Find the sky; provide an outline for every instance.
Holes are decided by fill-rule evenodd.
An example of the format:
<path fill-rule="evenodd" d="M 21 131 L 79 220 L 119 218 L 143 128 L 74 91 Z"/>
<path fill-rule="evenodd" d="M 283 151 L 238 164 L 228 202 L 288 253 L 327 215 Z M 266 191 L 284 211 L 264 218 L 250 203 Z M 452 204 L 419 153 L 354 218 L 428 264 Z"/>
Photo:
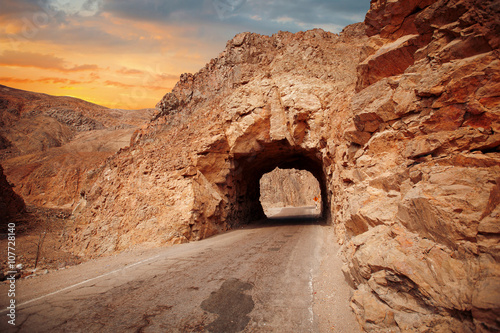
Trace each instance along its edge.
<path fill-rule="evenodd" d="M 227 41 L 239 33 L 249 31 L 267 35 L 271 35 L 281 30 L 294 32 L 318 28 L 338 33 L 347 25 L 362 21 L 369 8 L 370 0 L 134 0 L 0 0 L 0 84 L 15 88 L 61 96 L 72 96 L 112 108 L 135 109 L 154 107 L 164 94 L 170 92 L 182 73 L 195 73 L 224 50 Z"/>

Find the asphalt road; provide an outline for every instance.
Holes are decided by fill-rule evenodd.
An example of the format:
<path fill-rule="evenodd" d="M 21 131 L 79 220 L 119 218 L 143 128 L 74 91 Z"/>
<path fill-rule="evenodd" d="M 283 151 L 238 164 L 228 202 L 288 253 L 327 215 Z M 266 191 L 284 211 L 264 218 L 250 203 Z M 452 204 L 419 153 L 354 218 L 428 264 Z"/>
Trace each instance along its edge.
<path fill-rule="evenodd" d="M 128 251 L 115 256 L 89 261 L 83 264 L 34 278 L 21 280 L 16 283 L 16 326 L 9 325 L 5 310 L 1 312 L 0 332 L 321 332 L 343 332 L 333 327 L 347 326 L 346 333 L 359 331 L 351 316 L 340 318 L 345 323 L 331 323 L 325 314 L 318 314 L 317 291 L 313 288 L 319 272 L 329 273 L 320 269 L 324 257 L 325 227 L 310 219 L 295 218 L 291 220 L 282 218 L 298 212 L 285 210 L 279 214 L 280 219 L 267 221 L 200 241 L 161 249 Z M 346 294 L 328 295 L 323 291 L 322 296 L 336 298 L 342 312 L 349 311 L 347 300 L 339 302 L 338 297 L 346 298 Z M 7 306 L 7 284 L 0 286 L 2 310 Z M 340 267 L 336 267 L 332 274 L 338 277 L 326 277 L 339 282 Z M 339 289 L 348 288 L 337 282 Z"/>

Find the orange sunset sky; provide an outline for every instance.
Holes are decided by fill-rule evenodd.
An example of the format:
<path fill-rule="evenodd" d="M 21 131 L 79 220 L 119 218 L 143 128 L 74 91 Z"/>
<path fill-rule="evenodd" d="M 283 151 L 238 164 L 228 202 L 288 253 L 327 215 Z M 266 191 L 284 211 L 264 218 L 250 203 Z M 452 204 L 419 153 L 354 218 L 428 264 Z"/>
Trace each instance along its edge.
<path fill-rule="evenodd" d="M 152 0 L 0 0 L 0 84 L 15 88 L 61 96 L 72 96 L 109 107 L 128 109 L 154 107 L 164 94 L 171 90 L 182 73 L 195 73 L 224 49 L 226 42 L 239 32 L 248 31 L 269 35 L 281 30 L 294 32 L 316 28 L 339 32 L 348 24 L 362 21 L 369 6 L 369 0 L 272 0 L 172 0 L 168 1 Z"/>

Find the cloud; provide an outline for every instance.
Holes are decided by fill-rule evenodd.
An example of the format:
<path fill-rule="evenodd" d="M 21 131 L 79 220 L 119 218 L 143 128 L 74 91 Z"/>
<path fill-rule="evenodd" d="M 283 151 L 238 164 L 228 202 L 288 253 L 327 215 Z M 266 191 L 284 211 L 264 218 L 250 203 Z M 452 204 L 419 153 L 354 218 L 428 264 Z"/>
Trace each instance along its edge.
<path fill-rule="evenodd" d="M 251 31 L 267 34 L 271 34 L 281 30 L 285 30 L 293 32 L 315 28 L 322 28 L 326 30 L 335 30 L 332 32 L 338 32 L 344 27 L 350 24 L 362 21 L 369 7 L 369 1 L 365 0 L 295 0 L 291 1 L 287 0 L 276 0 L 272 1 L 258 0 L 246 0 L 238 11 L 227 17 L 226 21 L 236 24 L 237 22 L 244 23 L 247 28 Z"/>
<path fill-rule="evenodd" d="M 181 24 L 201 25 L 210 30 L 210 25 L 221 23 L 230 23 L 234 30 L 233 35 L 242 31 L 256 31 L 266 34 L 271 34 L 281 30 L 289 30 L 294 32 L 308 28 L 327 26 L 338 26 L 342 27 L 363 20 L 369 6 L 368 0 L 233 0 L 172 0 L 168 1 L 158 0 L 149 0 L 138 2 L 134 0 L 107 0 L 103 3 L 102 11 L 110 13 L 119 17 L 125 17 L 132 20 L 173 22 Z"/>
<path fill-rule="evenodd" d="M 109 12 L 121 17 L 137 20 L 150 21 L 182 21 L 186 19 L 200 18 L 210 13 L 212 0 L 171 0 L 167 1 L 159 0 L 145 0 L 141 1 L 131 0 L 106 0 L 103 4 L 102 11 Z"/>
<path fill-rule="evenodd" d="M 69 46 L 80 49 L 82 53 L 91 52 L 120 52 L 159 53 L 168 49 L 183 47 L 193 52 L 201 50 L 210 50 L 210 57 L 215 56 L 213 49 L 222 50 L 226 42 L 240 32 L 249 31 L 269 35 L 282 30 L 294 32 L 315 28 L 321 28 L 338 32 L 346 25 L 362 20 L 369 6 L 369 0 L 193 0 L 71 0 L 3 0 L 7 5 L 9 16 L 3 17 L 8 23 L 10 34 L 3 34 L 0 21 L 0 40 L 43 42 Z M 42 15 L 39 20 L 35 19 L 37 13 Z M 21 50 L 21 44 L 16 50 Z"/>
<path fill-rule="evenodd" d="M 144 84 L 151 81 L 155 82 L 170 81 L 176 81 L 179 79 L 179 75 L 164 73 L 159 73 L 159 69 L 153 70 L 151 67 L 147 70 L 142 70 L 124 67 L 117 70 L 116 69 L 116 73 L 127 76 L 133 76 L 138 77 L 138 76 L 142 77 L 142 83 Z M 109 81 L 109 83 L 118 84 L 123 84 L 118 82 Z"/>
<path fill-rule="evenodd" d="M 94 64 L 88 64 L 72 66 L 67 67 L 67 61 L 51 54 L 41 54 L 30 52 L 7 50 L 0 55 L 0 65 L 19 67 L 29 67 L 52 70 L 55 70 L 63 72 L 76 72 L 98 70 L 98 66 Z"/>
<path fill-rule="evenodd" d="M 115 71 L 119 74 L 130 75 L 143 75 L 144 73 L 144 71 L 135 69 L 125 68 L 127 67 L 123 67 Z"/>
<path fill-rule="evenodd" d="M 70 1 L 60 0 L 49 0 L 50 7 L 56 10 L 61 11 L 69 15 L 76 15 L 86 17 L 96 15 L 100 10 L 102 4 L 102 0 L 74 0 Z"/>
<path fill-rule="evenodd" d="M 2 0 L 2 10 L 0 13 L 0 17 L 7 17 L 17 19 L 24 17 L 30 19 L 34 16 L 44 14 L 54 18 L 57 16 L 59 19 L 66 15 L 74 15 L 87 17 L 95 15 L 99 12 L 103 0 Z"/>
<path fill-rule="evenodd" d="M 97 65 L 93 64 L 85 64 L 83 65 L 78 65 L 71 68 L 66 68 L 62 70 L 64 71 L 87 71 L 98 70 L 99 68 Z"/>
<path fill-rule="evenodd" d="M 0 77 L 0 82 L 7 83 L 34 83 L 57 84 L 65 84 L 76 85 L 89 83 L 92 81 L 81 81 L 55 77 L 48 77 L 37 79 L 16 78 L 12 77 Z"/>
<path fill-rule="evenodd" d="M 249 31 L 267 35 L 276 33 L 281 30 L 293 32 L 317 28 L 338 32 L 347 25 L 362 21 L 369 7 L 370 0 L 134 0 L 0 0 L 0 80 L 38 91 L 57 92 L 64 85 L 69 86 L 74 85 L 82 96 L 107 100 L 117 93 L 126 94 L 135 88 L 151 91 L 151 95 L 167 92 L 178 80 L 181 73 L 198 71 L 204 64 L 224 50 L 227 41 L 240 32 Z"/>
<path fill-rule="evenodd" d="M 65 45 L 80 49 L 83 53 L 91 51 L 103 52 L 110 50 L 118 50 L 122 52 L 132 49 L 146 49 L 150 51 L 159 51 L 159 42 L 148 39 L 140 40 L 139 36 L 135 38 L 129 34 L 123 32 L 122 30 L 130 31 L 133 27 L 133 22 L 128 22 L 129 26 L 121 26 L 109 21 L 107 17 L 97 12 L 93 15 L 85 16 L 89 13 L 85 8 L 99 2 L 77 0 L 81 3 L 81 8 L 71 10 L 71 5 L 76 1 L 56 0 L 34 1 L 26 0 L 1 0 L 7 3 L 9 15 L 4 15 L 3 6 L 0 15 L 0 42 L 6 42 L 10 44 L 10 49 L 22 50 L 27 44 L 43 42 L 58 45 Z"/>
<path fill-rule="evenodd" d="M 147 43 L 131 36 L 124 36 L 124 34 L 117 31 L 108 32 L 106 30 L 110 24 L 104 18 L 97 18 L 92 20 L 78 17 L 67 18 L 66 24 L 59 24 L 56 22 L 51 22 L 50 26 L 39 30 L 35 40 L 76 47 L 82 50 L 82 52 L 95 51 L 103 52 L 111 50 L 121 51 L 119 52 L 129 51 L 133 48 L 144 48 L 153 49 L 159 43 Z"/>
<path fill-rule="evenodd" d="M 179 75 L 167 74 L 160 74 L 156 77 L 160 80 L 179 80 L 180 76 Z"/>
<path fill-rule="evenodd" d="M 0 18 L 6 17 L 8 18 L 17 17 L 25 15 L 29 13 L 33 14 L 42 10 L 42 5 L 44 8 L 47 1 L 29 0 L 2 0 L 2 9 L 0 12 Z"/>
<path fill-rule="evenodd" d="M 120 88 L 124 88 L 130 90 L 136 88 L 144 88 L 148 90 L 159 90 L 164 91 L 166 90 L 165 86 L 146 85 L 134 84 L 129 84 L 121 82 L 109 80 L 108 80 L 104 82 L 107 86 L 111 86 Z"/>

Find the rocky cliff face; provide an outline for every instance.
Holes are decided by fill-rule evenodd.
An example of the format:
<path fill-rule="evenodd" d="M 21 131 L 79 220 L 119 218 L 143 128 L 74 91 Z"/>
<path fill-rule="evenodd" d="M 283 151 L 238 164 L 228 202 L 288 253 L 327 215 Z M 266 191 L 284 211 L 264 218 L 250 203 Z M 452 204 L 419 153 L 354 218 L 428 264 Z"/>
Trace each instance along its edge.
<path fill-rule="evenodd" d="M 283 169 L 277 168 L 272 171 L 263 175 L 259 182 L 260 188 L 260 201 L 265 214 L 269 216 L 272 208 L 294 207 L 315 206 L 316 204 L 315 198 L 320 199 L 320 187 L 318 182 L 314 176 L 309 172 L 304 170 L 288 169 Z"/>
<path fill-rule="evenodd" d="M 357 63 L 361 60 L 356 56 L 367 40 L 363 24 L 348 27 L 341 36 L 317 30 L 294 34 L 284 32 L 268 37 L 244 32 L 228 42 L 226 50 L 198 73 L 183 75 L 171 94 L 166 95 L 158 105 L 159 111 L 155 120 L 133 138 L 134 144 L 130 149 L 123 150 L 107 163 L 97 181 L 86 191 L 84 200 L 89 207 L 79 218 L 81 224 L 76 231 L 74 239 L 78 253 L 94 256 L 121 250 L 133 245 L 146 243 L 157 245 L 200 239 L 264 216 L 259 200 L 259 178 L 277 167 L 309 170 L 323 185 L 321 189 L 323 197 L 327 197 L 326 178 L 322 163 L 323 155 L 329 155 L 328 140 L 333 146 L 333 137 L 342 138 L 341 126 L 349 117 L 349 95 L 355 91 Z M 105 236 L 100 230 L 107 230 Z"/>
<path fill-rule="evenodd" d="M 498 205 L 500 158 L 498 147 L 500 142 L 499 113 L 499 5 L 493 1 L 432 1 L 428 4 L 423 1 L 396 2 L 372 1 L 372 8 L 365 21 L 371 38 L 367 45 L 376 45 L 358 67 L 357 93 L 351 98 L 352 126 L 345 133 L 356 149 L 340 151 L 345 156 L 346 168 L 337 168 L 345 196 L 336 196 L 334 200 L 339 208 L 336 220 L 345 222 L 339 228 L 339 234 L 346 233 L 346 275 L 356 289 L 352 304 L 364 328 L 376 331 L 398 328 L 403 331 L 428 328 L 433 331 L 495 331 L 499 329 L 500 299 L 499 243 L 500 209 Z M 385 67 L 386 63 L 407 64 L 406 68 Z"/>
<path fill-rule="evenodd" d="M 133 137 L 134 146 L 120 151 L 103 166 L 81 200 L 88 206 L 79 217 L 73 238 L 73 250 L 89 257 L 109 254 L 137 244 L 154 246 L 200 239 L 262 216 L 258 187 L 259 177 L 277 167 L 308 170 L 319 180 L 324 212 L 336 231 L 346 263 L 343 270 L 354 291 L 352 306 L 364 330 L 375 332 L 426 331 L 441 332 L 482 332 L 500 330 L 500 221 L 500 139 L 499 6 L 497 1 L 447 0 L 404 0 L 398 1 L 372 0 L 365 22 L 348 27 L 339 35 L 316 30 L 293 34 L 284 32 L 268 37 L 244 32 L 228 42 L 225 50 L 197 74 L 184 74 L 172 92 L 161 100 L 155 120 Z"/>

